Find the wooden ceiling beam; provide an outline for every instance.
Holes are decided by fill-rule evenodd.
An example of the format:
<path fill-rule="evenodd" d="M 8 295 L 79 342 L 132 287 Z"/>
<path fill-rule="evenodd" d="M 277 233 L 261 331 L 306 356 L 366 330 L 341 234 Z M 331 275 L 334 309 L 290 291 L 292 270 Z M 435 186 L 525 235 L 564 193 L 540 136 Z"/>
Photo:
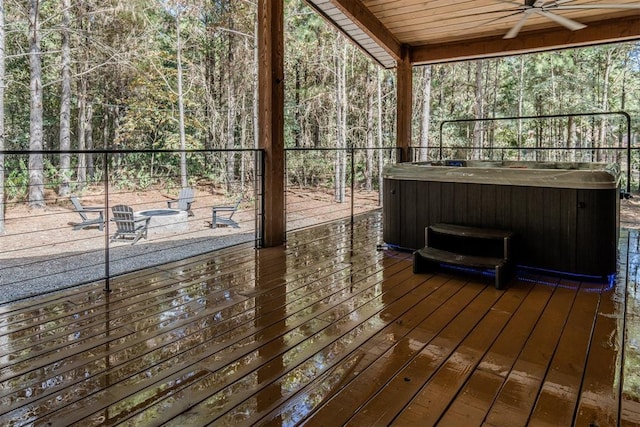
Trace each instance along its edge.
<path fill-rule="evenodd" d="M 521 32 L 516 38 L 507 40 L 496 37 L 433 45 L 414 46 L 411 50 L 411 64 L 417 65 L 459 61 L 521 54 L 608 43 L 630 41 L 640 39 L 640 16 L 635 16 L 590 23 L 587 28 L 577 31 L 570 31 L 560 27 L 549 30 L 530 32 Z"/>
<path fill-rule="evenodd" d="M 402 60 L 402 45 L 397 39 L 375 16 L 369 9 L 364 6 L 360 0 L 330 0 L 331 3 L 380 46 L 397 61 Z"/>

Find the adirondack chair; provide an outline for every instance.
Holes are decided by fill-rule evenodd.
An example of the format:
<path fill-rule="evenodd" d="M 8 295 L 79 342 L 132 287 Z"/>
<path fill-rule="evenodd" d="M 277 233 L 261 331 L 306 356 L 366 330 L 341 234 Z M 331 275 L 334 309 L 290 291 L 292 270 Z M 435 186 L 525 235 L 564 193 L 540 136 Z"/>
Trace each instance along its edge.
<path fill-rule="evenodd" d="M 147 231 L 150 217 L 144 216 L 137 218 L 134 217 L 133 210 L 130 206 L 122 205 L 117 205 L 112 207 L 113 216 L 112 221 L 116 222 L 117 229 L 111 238 L 111 242 L 113 242 L 117 239 L 133 239 L 132 245 L 136 243 L 141 237 L 147 238 Z"/>
<path fill-rule="evenodd" d="M 80 216 L 82 221 L 78 223 L 71 223 L 73 230 L 78 230 L 97 225 L 99 230 L 103 232 L 104 224 L 104 208 L 100 207 L 86 207 L 81 204 L 77 196 L 73 195 L 70 198 L 75 210 Z"/>
<path fill-rule="evenodd" d="M 215 228 L 219 225 L 230 226 L 234 228 L 239 228 L 238 223 L 234 220 L 232 218 L 234 214 L 237 211 L 242 199 L 240 196 L 234 205 L 212 206 L 212 215 L 211 228 Z M 224 213 L 224 215 L 220 215 L 220 213 Z"/>
<path fill-rule="evenodd" d="M 177 204 L 177 209 L 188 212 L 188 216 L 195 216 L 191 209 L 191 206 L 194 201 L 194 189 L 187 187 L 185 187 L 180 190 L 178 197 L 168 200 L 167 203 L 168 208 L 172 208 L 173 203 Z"/>

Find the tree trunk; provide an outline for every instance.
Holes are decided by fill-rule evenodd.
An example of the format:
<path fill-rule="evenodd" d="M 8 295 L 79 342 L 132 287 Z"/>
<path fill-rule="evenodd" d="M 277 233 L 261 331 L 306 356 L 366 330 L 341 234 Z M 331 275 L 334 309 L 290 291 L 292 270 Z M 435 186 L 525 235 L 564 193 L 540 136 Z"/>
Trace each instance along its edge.
<path fill-rule="evenodd" d="M 205 103 L 205 114 L 207 126 L 207 130 L 204 149 L 211 150 L 215 149 L 216 129 L 217 128 L 216 121 L 217 113 L 215 96 L 216 86 L 216 57 L 215 50 L 213 46 L 216 38 L 214 29 L 214 23 L 210 22 L 212 19 L 210 13 L 205 16 L 205 27 L 208 39 L 207 40 L 204 57 L 205 77 L 206 88 L 205 89 L 206 96 Z M 212 153 L 207 153 L 206 158 L 209 164 L 213 164 L 214 160 Z"/>
<path fill-rule="evenodd" d="M 112 108 L 113 120 L 113 137 L 112 141 L 119 141 L 120 139 L 119 134 L 120 136 L 120 123 L 121 115 L 120 106 L 116 105 L 116 106 Z M 111 161 L 116 168 L 121 166 L 122 160 L 122 155 L 117 153 L 116 153 L 107 158 L 107 161 Z M 114 143 L 110 148 L 114 148 Z"/>
<path fill-rule="evenodd" d="M 180 153 L 180 169 L 181 187 L 185 189 L 188 185 L 187 175 L 186 148 L 186 140 L 184 114 L 183 80 L 182 59 L 182 43 L 180 35 L 180 14 L 179 11 L 176 17 L 177 57 L 177 74 L 179 117 Z"/>
<path fill-rule="evenodd" d="M 77 15 L 83 35 L 80 42 L 81 46 L 80 55 L 81 60 L 79 76 L 77 80 L 77 150 L 86 150 L 86 135 L 85 128 L 87 113 L 88 81 L 89 63 L 89 34 L 91 26 L 91 21 L 88 17 L 87 5 L 83 2 L 78 3 L 78 10 Z M 76 169 L 76 185 L 81 189 L 87 185 L 87 154 L 83 153 L 79 153 Z M 103 178 L 108 180 L 108 177 Z"/>
<path fill-rule="evenodd" d="M 346 67 L 347 45 L 340 36 L 337 41 L 336 70 L 336 148 L 337 146 L 335 169 L 335 201 L 342 204 L 345 200 L 346 174 L 346 153 L 344 149 L 346 148 L 346 117 L 347 113 L 346 108 L 347 104 L 346 97 Z"/>
<path fill-rule="evenodd" d="M 383 126 L 382 101 L 383 103 L 381 77 L 382 70 L 378 70 L 377 77 L 377 103 L 378 109 L 377 114 L 378 118 L 377 122 L 378 132 L 377 130 L 378 149 L 378 182 L 379 202 L 379 206 L 383 206 L 383 173 L 384 161 L 383 140 Z"/>
<path fill-rule="evenodd" d="M 497 116 L 498 108 L 498 90 L 501 80 L 501 75 L 499 66 L 500 62 L 499 60 L 494 60 L 493 62 L 495 66 L 494 73 L 493 87 L 492 102 L 491 112 L 490 117 L 494 118 Z M 488 146 L 489 150 L 490 160 L 495 160 L 495 131 L 496 127 L 494 123 L 492 123 L 489 130 L 488 135 Z M 504 156 L 504 153 L 501 149 L 500 158 L 501 160 Z"/>
<path fill-rule="evenodd" d="M 86 121 L 86 96 L 87 88 L 86 75 L 79 76 L 78 86 L 77 107 L 78 111 L 77 128 L 78 126 L 77 137 L 77 145 L 78 150 L 86 150 L 86 133 L 84 128 Z M 78 154 L 78 160 L 76 177 L 77 179 L 77 184 L 79 188 L 84 188 L 87 183 L 87 155 L 82 152 Z M 109 177 L 105 177 L 106 180 Z"/>
<path fill-rule="evenodd" d="M 483 82 L 484 62 L 483 60 L 478 60 L 476 64 L 475 83 L 474 115 L 474 118 L 479 119 L 483 118 L 484 114 L 484 86 Z M 474 123 L 473 138 L 473 152 L 472 159 L 482 159 L 483 133 L 483 122 L 478 120 Z"/>
<path fill-rule="evenodd" d="M 570 157 L 570 161 L 575 162 L 576 160 L 576 152 L 577 144 L 576 131 L 577 133 L 575 118 L 570 116 L 568 119 L 568 127 L 567 148 L 571 149 L 569 153 Z"/>
<path fill-rule="evenodd" d="M 5 65 L 5 27 L 4 0 L 0 0 L 0 152 L 5 150 L 5 116 L 4 112 L 5 108 L 4 102 L 5 96 L 5 74 L 6 70 Z M 4 154 L 0 153 L 0 234 L 5 234 L 5 161 Z"/>
<path fill-rule="evenodd" d="M 294 123 L 292 131 L 294 140 L 294 146 L 299 149 L 302 145 L 301 140 L 301 135 L 302 123 L 300 111 L 301 107 L 300 103 L 301 103 L 300 95 L 301 87 L 301 69 L 300 71 L 301 63 L 296 61 L 294 68 L 295 74 L 295 83 L 294 96 L 295 100 L 294 119 Z"/>
<path fill-rule="evenodd" d="M 93 110 L 91 102 L 87 102 L 86 109 L 85 124 L 84 128 L 85 136 L 85 141 L 86 147 L 89 152 L 86 159 L 87 161 L 86 166 L 88 178 L 92 181 L 95 175 L 94 158 L 94 154 L 90 152 L 94 149 L 93 138 L 93 131 L 92 124 L 93 114 Z"/>
<path fill-rule="evenodd" d="M 519 81 L 519 85 L 517 111 L 517 116 L 521 118 L 523 114 L 524 92 L 524 71 L 525 65 L 524 56 L 521 55 L 520 58 Z M 523 132 L 522 120 L 519 119 L 517 122 L 517 160 L 521 160 L 522 144 L 522 130 Z"/>
<path fill-rule="evenodd" d="M 429 157 L 429 141 L 431 102 L 431 92 L 432 70 L 431 65 L 425 65 L 423 68 L 422 103 L 421 132 L 419 155 L 419 161 L 427 161 Z"/>
<path fill-rule="evenodd" d="M 59 147 L 62 152 L 60 155 L 60 184 L 58 190 L 58 194 L 64 197 L 70 194 L 71 157 L 70 153 L 63 153 L 71 149 L 71 58 L 70 35 L 70 16 L 71 0 L 62 0 L 62 17 L 61 40 L 61 85 Z"/>
<path fill-rule="evenodd" d="M 601 111 L 606 112 L 609 110 L 609 91 L 610 83 L 609 83 L 612 65 L 612 57 L 614 52 L 614 48 L 607 50 L 606 54 L 604 74 L 602 88 L 603 86 L 603 93 Z M 605 161 L 609 159 L 603 158 L 602 149 L 606 146 L 607 132 L 607 117 L 602 115 L 600 123 L 599 135 L 598 140 L 597 161 Z"/>
<path fill-rule="evenodd" d="M 226 150 L 233 150 L 235 147 L 235 128 L 236 100 L 232 80 L 231 77 L 228 87 L 228 96 L 227 127 Z M 235 174 L 235 155 L 234 151 L 226 151 L 226 172 L 227 192 L 232 194 L 233 190 L 232 186 Z"/>
<path fill-rule="evenodd" d="M 598 122 L 595 117 L 591 122 L 590 138 L 591 152 L 591 161 L 597 161 L 598 153 L 599 137 L 600 131 Z"/>
<path fill-rule="evenodd" d="M 366 167 L 364 172 L 365 178 L 365 187 L 367 191 L 371 191 L 373 187 L 372 180 L 373 171 L 374 151 L 372 149 L 374 146 L 374 116 L 375 94 L 373 86 L 371 71 L 370 67 L 367 67 L 367 116 L 366 139 Z"/>
<path fill-rule="evenodd" d="M 235 83 L 233 73 L 229 71 L 227 74 L 227 113 L 226 136 L 226 142 L 225 147 L 227 150 L 234 150 L 235 146 L 235 131 L 237 102 L 235 92 Z M 226 173 L 227 193 L 234 193 L 233 185 L 235 173 L 235 153 L 231 151 L 226 152 Z M 232 34 L 229 34 L 228 39 L 228 52 L 227 52 L 229 64 L 233 64 L 234 58 L 233 49 L 234 47 Z M 229 21 L 229 28 L 233 28 L 233 22 Z"/>
<path fill-rule="evenodd" d="M 246 115 L 247 107 L 246 96 L 241 97 L 240 107 L 243 112 L 240 123 L 240 149 L 244 149 L 247 148 L 245 142 L 247 140 L 248 128 L 248 124 L 252 120 L 248 120 L 247 113 Z M 245 186 L 246 168 L 246 158 L 245 160 L 246 154 L 245 152 L 240 152 L 239 157 L 239 163 L 240 193 L 244 190 Z M 254 144 L 253 143 L 248 146 L 250 147 Z M 249 161 L 249 166 L 251 163 Z"/>
<path fill-rule="evenodd" d="M 29 157 L 29 205 L 32 207 L 41 208 L 45 207 L 44 190 L 44 180 L 43 153 L 33 153 L 33 151 L 43 151 L 43 96 L 40 41 L 39 22 L 39 0 L 29 0 L 29 44 L 30 48 L 29 52 L 30 74 L 30 140 L 29 147 L 32 152 Z"/>
<path fill-rule="evenodd" d="M 625 111 L 626 107 L 627 76 L 629 69 L 629 64 L 630 54 L 626 53 L 622 68 L 623 72 L 621 85 L 620 104 L 620 111 Z M 622 124 L 625 121 L 621 119 L 621 123 L 618 128 L 618 145 L 623 148 L 632 142 L 627 140 L 625 132 L 626 128 L 626 123 Z M 627 159 L 627 155 L 623 155 L 623 152 L 616 150 L 615 162 L 619 164 L 624 168 L 631 159 Z M 624 161 L 620 160 L 624 157 Z"/>

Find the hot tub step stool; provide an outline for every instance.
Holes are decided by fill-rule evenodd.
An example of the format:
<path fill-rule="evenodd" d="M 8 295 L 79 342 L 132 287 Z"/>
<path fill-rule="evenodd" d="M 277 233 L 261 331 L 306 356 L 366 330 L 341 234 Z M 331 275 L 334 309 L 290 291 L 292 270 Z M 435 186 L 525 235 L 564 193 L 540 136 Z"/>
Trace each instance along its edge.
<path fill-rule="evenodd" d="M 512 258 L 512 241 L 514 233 L 510 231 L 472 227 L 452 224 L 434 224 L 426 228 L 425 233 L 426 246 L 414 253 L 413 269 L 415 273 L 430 272 L 435 270 L 442 264 L 485 270 L 493 270 L 495 274 L 495 285 L 497 289 L 503 289 L 504 285 L 513 277 L 514 269 Z"/>

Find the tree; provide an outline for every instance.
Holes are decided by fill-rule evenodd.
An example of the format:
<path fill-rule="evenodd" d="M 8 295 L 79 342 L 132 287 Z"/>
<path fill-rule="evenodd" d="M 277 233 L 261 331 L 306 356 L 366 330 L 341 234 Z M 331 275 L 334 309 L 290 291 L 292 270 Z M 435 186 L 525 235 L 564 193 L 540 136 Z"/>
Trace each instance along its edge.
<path fill-rule="evenodd" d="M 610 86 L 610 77 L 612 72 L 613 64 L 612 57 L 616 52 L 616 48 L 610 48 L 605 51 L 604 60 L 604 69 L 602 81 L 602 99 L 601 110 L 605 112 L 609 110 Z M 606 116 L 600 118 L 600 126 L 597 144 L 598 144 L 598 148 L 604 147 L 606 143 L 607 131 L 607 124 L 608 122 Z M 597 161 L 603 161 L 602 154 L 602 150 L 597 150 Z"/>
<path fill-rule="evenodd" d="M 4 155 L 2 152 L 5 148 L 5 71 L 5 17 L 4 0 L 0 0 L 0 234 L 5 234 L 5 228 L 5 160 Z"/>
<path fill-rule="evenodd" d="M 479 119 L 484 118 L 484 97 L 485 95 L 483 78 L 485 69 L 484 64 L 484 60 L 479 60 L 476 62 L 475 83 L 474 118 Z M 481 159 L 482 155 L 483 139 L 484 126 L 482 121 L 478 120 L 474 125 L 472 145 L 474 146 L 472 158 L 477 159 Z"/>
<path fill-rule="evenodd" d="M 517 116 L 519 117 L 523 116 L 524 98 L 525 76 L 525 60 L 523 55 L 521 54 L 519 64 L 519 70 L 518 77 L 519 75 L 518 85 L 517 112 Z M 517 147 L 521 148 L 523 143 L 522 138 L 523 125 L 522 120 L 517 120 Z M 518 161 L 520 158 L 520 150 L 518 150 Z"/>
<path fill-rule="evenodd" d="M 345 200 L 346 174 L 346 153 L 345 149 L 347 145 L 346 139 L 347 131 L 347 106 L 346 81 L 347 53 L 348 45 L 342 36 L 336 39 L 336 53 L 335 62 L 336 84 L 336 148 L 337 148 L 335 164 L 335 201 L 342 204 Z"/>
<path fill-rule="evenodd" d="M 423 72 L 422 87 L 422 105 L 420 141 L 420 155 L 419 157 L 420 161 L 424 161 L 428 160 L 429 150 L 429 135 L 431 115 L 431 107 L 430 109 L 431 99 L 432 69 L 431 65 L 426 65 L 422 67 Z"/>
<path fill-rule="evenodd" d="M 44 189 L 43 144 L 43 94 L 39 18 L 39 0 L 29 0 L 29 36 L 30 90 L 30 138 L 29 147 L 32 152 L 29 157 L 29 203 L 31 207 L 41 208 L 45 206 Z"/>
<path fill-rule="evenodd" d="M 70 34 L 70 18 L 71 0 L 62 0 L 62 16 L 61 39 L 61 86 L 60 109 L 60 128 L 59 147 L 61 151 L 68 151 L 71 147 L 71 57 Z M 60 155 L 60 184 L 58 190 L 59 196 L 68 196 L 70 192 L 71 154 L 62 152 Z"/>
<path fill-rule="evenodd" d="M 226 153 L 226 175 L 227 191 L 232 192 L 232 183 L 235 172 L 235 156 L 233 152 L 235 145 L 235 133 L 237 113 L 237 105 L 235 83 L 235 76 L 231 73 L 227 73 L 226 79 L 227 105 L 226 140 L 226 149 L 231 150 Z M 228 38 L 227 47 L 227 59 L 229 64 L 233 64 L 236 59 L 234 54 L 235 44 L 231 31 L 234 31 L 234 21 L 232 13 L 228 13 L 227 20 L 227 34 Z"/>
<path fill-rule="evenodd" d="M 62 0 L 54 2 L 4 2 L 8 29 L 5 35 L 5 129 L 2 136 L 5 149 L 28 149 L 35 140 L 47 148 L 75 148 L 91 150 L 94 145 L 106 148 L 153 149 L 207 148 L 212 150 L 256 147 L 255 42 L 256 6 L 252 0 L 206 2 L 199 0 Z M 292 182 L 322 186 L 336 185 L 336 200 L 345 198 L 348 153 L 346 147 L 366 147 L 364 152 L 356 151 L 356 171 L 367 189 L 381 186 L 373 173 L 382 169 L 384 153 L 370 149 L 395 140 L 394 75 L 383 70 L 348 42 L 336 43 L 339 34 L 301 0 L 286 1 L 286 69 L 285 146 L 319 150 L 289 156 L 287 173 Z M 413 146 L 422 146 L 420 159 L 428 158 L 439 129 L 429 124 L 441 120 L 625 109 L 634 117 L 632 139 L 640 130 L 635 119 L 640 109 L 640 73 L 638 43 L 618 44 L 608 59 L 606 46 L 496 59 L 481 64 L 474 61 L 417 68 Z M 522 120 L 488 126 L 446 125 L 442 145 L 462 148 L 443 152 L 445 156 L 487 157 L 494 152 L 507 158 L 545 152 L 552 159 L 570 158 L 590 160 L 616 140 L 624 146 L 626 134 L 620 121 L 578 118 L 550 123 Z M 184 161 L 176 155 L 153 153 L 149 156 L 113 155 L 111 178 L 123 176 L 133 186 L 186 180 Z M 202 173 L 218 186 L 253 177 L 250 163 L 236 153 L 211 153 L 189 158 L 188 172 Z M 83 185 L 92 180 L 92 157 L 59 155 L 46 159 L 46 177 L 59 177 L 56 192 L 67 194 L 71 179 Z M 26 194 L 27 169 L 11 156 L 5 156 L 6 192 L 19 198 Z M 39 5 L 38 33 L 42 34 L 41 53 L 30 53 L 34 31 L 28 30 L 30 5 Z M 32 73 L 41 99 L 42 126 L 30 118 L 29 88 Z M 41 57 L 40 82 L 29 63 Z M 375 94 L 376 79 L 372 70 L 378 70 L 379 95 Z M 336 158 L 325 147 L 342 149 Z M 557 151 L 535 149 L 553 144 Z M 471 145 L 479 148 L 474 152 L 465 149 Z M 28 189 L 42 191 L 41 184 Z"/>
<path fill-rule="evenodd" d="M 80 72 L 77 81 L 77 146 L 78 150 L 87 150 L 85 126 L 87 121 L 87 101 L 89 89 L 88 83 L 90 64 L 90 39 L 91 25 L 92 21 L 89 14 L 90 3 L 82 0 L 78 2 L 77 7 L 81 33 L 80 38 Z M 77 164 L 77 183 L 80 188 L 84 187 L 87 183 L 87 171 L 88 157 L 92 154 L 79 153 Z"/>
<path fill-rule="evenodd" d="M 366 115 L 367 119 L 366 124 L 366 156 L 365 179 L 365 187 L 367 191 L 371 191 L 373 187 L 372 181 L 373 175 L 374 150 L 372 149 L 374 146 L 374 122 L 375 90 L 372 75 L 375 70 L 371 71 L 371 67 L 367 66 L 366 71 L 367 83 L 366 87 L 367 91 L 367 108 Z"/>
<path fill-rule="evenodd" d="M 177 75 L 177 86 L 178 98 L 179 116 L 180 154 L 180 175 L 182 188 L 186 188 L 188 184 L 187 178 L 186 147 L 185 120 L 184 105 L 183 80 L 182 57 L 182 40 L 180 36 L 180 18 L 183 7 L 179 3 L 176 8 L 176 14 L 175 18 L 176 26 L 176 53 Z"/>
<path fill-rule="evenodd" d="M 377 88 L 377 137 L 378 145 L 377 143 L 378 151 L 378 177 L 379 205 L 382 206 L 383 202 L 383 176 L 382 172 L 384 163 L 384 154 L 382 150 L 383 146 L 383 115 L 382 113 L 383 109 L 382 105 L 383 101 L 382 90 L 382 79 L 381 74 L 384 72 L 379 68 L 376 78 Z"/>

